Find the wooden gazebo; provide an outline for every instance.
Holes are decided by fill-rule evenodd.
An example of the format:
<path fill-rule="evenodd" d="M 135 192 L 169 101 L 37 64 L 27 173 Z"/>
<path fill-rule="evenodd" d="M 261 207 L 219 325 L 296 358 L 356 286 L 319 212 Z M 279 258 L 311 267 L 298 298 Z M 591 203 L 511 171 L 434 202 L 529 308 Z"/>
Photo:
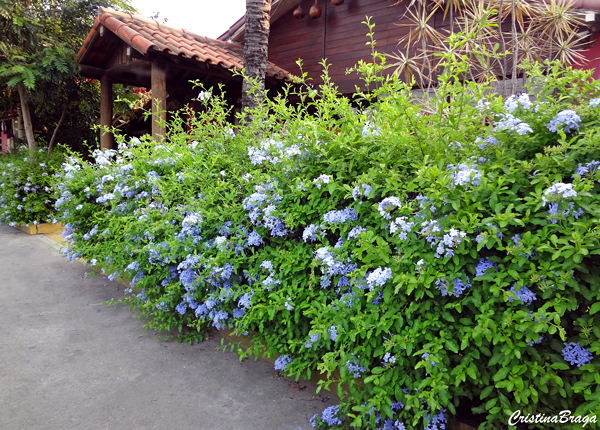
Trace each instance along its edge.
<path fill-rule="evenodd" d="M 190 80 L 198 80 L 207 88 L 223 84 L 227 99 L 233 106 L 237 106 L 241 93 L 241 77 L 233 74 L 235 70 L 241 71 L 243 67 L 243 46 L 197 35 L 184 30 L 173 28 L 154 21 L 100 7 L 98 16 L 76 58 L 82 75 L 88 78 L 99 79 L 101 84 L 101 102 L 100 123 L 102 127 L 100 144 L 103 149 L 113 148 L 113 135 L 105 130 L 111 126 L 113 115 L 113 91 L 111 86 L 115 83 L 152 89 L 152 136 L 156 141 L 164 138 L 168 106 L 186 104 L 199 92 L 193 89 Z M 267 68 L 265 84 L 267 88 L 277 88 L 288 78 L 289 72 L 269 62 Z M 167 103 L 174 99 L 180 103 Z"/>

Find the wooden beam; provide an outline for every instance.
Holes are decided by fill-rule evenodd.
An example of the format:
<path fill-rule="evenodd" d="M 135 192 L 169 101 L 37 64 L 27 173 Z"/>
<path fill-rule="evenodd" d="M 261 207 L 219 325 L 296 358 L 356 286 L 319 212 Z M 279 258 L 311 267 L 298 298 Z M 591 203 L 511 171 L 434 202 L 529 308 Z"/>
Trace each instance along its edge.
<path fill-rule="evenodd" d="M 166 72 L 164 67 L 156 61 L 152 63 L 151 78 L 152 102 L 152 138 L 158 142 L 164 139 L 166 134 L 166 130 L 165 126 L 167 117 L 166 106 L 167 93 L 166 88 Z"/>
<path fill-rule="evenodd" d="M 100 146 L 102 150 L 109 149 L 113 149 L 114 142 L 112 133 L 107 131 L 112 126 L 113 110 L 113 91 L 111 78 L 106 73 L 100 78 L 101 88 L 101 95 L 100 118 L 101 131 Z"/>

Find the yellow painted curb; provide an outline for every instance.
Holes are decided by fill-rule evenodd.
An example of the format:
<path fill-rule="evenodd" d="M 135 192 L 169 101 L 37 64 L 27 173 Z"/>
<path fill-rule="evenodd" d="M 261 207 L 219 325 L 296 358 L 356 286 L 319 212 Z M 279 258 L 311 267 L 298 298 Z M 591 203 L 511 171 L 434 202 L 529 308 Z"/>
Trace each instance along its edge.
<path fill-rule="evenodd" d="M 15 226 L 19 230 L 31 235 L 42 234 L 59 234 L 63 232 L 64 228 L 63 224 L 59 223 L 54 224 L 46 223 L 41 223 L 43 224 L 25 226 L 21 225 Z"/>

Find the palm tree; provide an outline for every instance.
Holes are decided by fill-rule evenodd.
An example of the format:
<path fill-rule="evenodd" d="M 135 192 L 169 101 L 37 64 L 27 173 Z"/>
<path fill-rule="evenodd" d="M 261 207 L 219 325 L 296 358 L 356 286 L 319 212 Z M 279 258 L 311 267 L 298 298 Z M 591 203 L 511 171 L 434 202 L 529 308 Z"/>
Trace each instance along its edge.
<path fill-rule="evenodd" d="M 244 44 L 244 63 L 245 73 L 242 88 L 242 111 L 259 106 L 263 99 L 264 82 L 265 78 L 268 56 L 268 41 L 270 29 L 270 20 L 271 0 L 246 0 L 246 10 Z M 247 123 L 251 122 L 252 116 L 246 118 Z"/>

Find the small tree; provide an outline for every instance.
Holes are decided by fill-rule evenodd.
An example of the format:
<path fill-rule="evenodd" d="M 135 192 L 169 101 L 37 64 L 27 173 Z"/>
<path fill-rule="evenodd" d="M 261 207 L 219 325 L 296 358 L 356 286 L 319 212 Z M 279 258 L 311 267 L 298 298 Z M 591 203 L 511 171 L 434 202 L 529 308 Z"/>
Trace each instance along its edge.
<path fill-rule="evenodd" d="M 21 107 L 28 146 L 33 152 L 36 148 L 34 133 L 34 115 L 39 116 L 45 128 L 55 128 L 48 142 L 48 156 L 57 139 L 58 131 L 70 112 L 76 116 L 74 111 L 82 106 L 81 100 L 89 91 L 85 86 L 85 81 L 78 79 L 77 66 L 74 61 L 75 56 L 92 24 L 98 7 L 103 6 L 131 9 L 125 1 L 111 0 L 94 0 L 83 2 L 75 0 L 62 0 L 50 2 L 46 0 L 0 0 L 0 88 L 3 93 L 3 99 L 11 101 L 16 90 Z M 35 106 L 32 113 L 30 106 Z"/>

